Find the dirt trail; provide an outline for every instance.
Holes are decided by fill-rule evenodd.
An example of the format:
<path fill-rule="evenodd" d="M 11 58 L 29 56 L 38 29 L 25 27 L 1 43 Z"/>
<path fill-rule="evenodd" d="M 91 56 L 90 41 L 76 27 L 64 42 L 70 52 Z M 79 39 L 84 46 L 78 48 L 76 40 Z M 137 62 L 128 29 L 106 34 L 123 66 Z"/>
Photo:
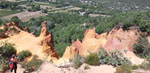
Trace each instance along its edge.
<path fill-rule="evenodd" d="M 18 69 L 17 67 L 17 73 L 22 73 L 26 70 L 23 68 L 21 68 L 23 67 L 19 64 L 17 65 Z M 9 70 L 5 73 L 10 73 L 10 70 Z"/>
<path fill-rule="evenodd" d="M 18 66 L 17 73 L 22 73 L 26 70 L 23 68 L 22 67 L 19 63 Z"/>
<path fill-rule="evenodd" d="M 85 64 L 84 64 L 78 69 L 76 69 L 72 67 L 64 68 L 60 68 L 51 63 L 47 61 L 45 61 L 38 70 L 39 71 L 33 73 L 114 73 L 116 70 L 117 69 L 112 66 L 108 65 L 93 66 L 87 66 L 90 68 L 86 69 L 85 68 Z M 110 70 L 107 70 L 108 69 Z"/>

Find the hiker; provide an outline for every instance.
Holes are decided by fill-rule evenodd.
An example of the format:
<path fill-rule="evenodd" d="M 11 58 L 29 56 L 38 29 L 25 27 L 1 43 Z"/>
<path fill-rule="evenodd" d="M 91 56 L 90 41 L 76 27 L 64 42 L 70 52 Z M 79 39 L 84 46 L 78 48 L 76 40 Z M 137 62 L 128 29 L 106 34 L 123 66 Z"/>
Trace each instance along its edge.
<path fill-rule="evenodd" d="M 16 72 L 17 70 L 17 57 L 14 53 L 14 56 L 13 54 L 10 60 L 10 65 L 9 65 L 11 73 L 12 73 L 14 69 L 14 73 L 18 73 Z"/>

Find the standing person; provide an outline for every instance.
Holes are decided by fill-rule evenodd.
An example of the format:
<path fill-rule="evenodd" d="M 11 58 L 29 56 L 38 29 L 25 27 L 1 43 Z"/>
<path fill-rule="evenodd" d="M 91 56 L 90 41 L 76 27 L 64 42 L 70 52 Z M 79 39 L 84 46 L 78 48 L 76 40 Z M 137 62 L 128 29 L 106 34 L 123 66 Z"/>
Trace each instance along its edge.
<path fill-rule="evenodd" d="M 11 71 L 10 69 L 11 73 L 12 73 L 14 69 L 14 73 L 17 73 L 17 65 L 18 59 L 17 61 L 17 57 L 14 53 L 14 56 L 13 54 L 10 60 L 10 65 L 12 65 L 11 69 L 10 67 Z"/>

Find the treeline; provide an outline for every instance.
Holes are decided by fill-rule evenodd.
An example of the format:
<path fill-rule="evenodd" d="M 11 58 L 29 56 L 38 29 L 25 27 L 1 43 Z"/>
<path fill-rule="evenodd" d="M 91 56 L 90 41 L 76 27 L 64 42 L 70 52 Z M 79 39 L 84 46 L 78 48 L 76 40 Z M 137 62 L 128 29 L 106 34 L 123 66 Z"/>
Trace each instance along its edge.
<path fill-rule="evenodd" d="M 0 4 L 0 9 L 7 9 L 5 8 L 13 10 L 20 9 L 21 11 L 22 7 L 18 6 L 22 3 L 20 2 L 11 2 L 5 1 L 1 1 Z"/>
<path fill-rule="evenodd" d="M 0 9 L 4 9 L 17 10 L 24 11 L 22 10 L 35 11 L 40 11 L 41 10 L 40 5 L 36 4 L 35 4 L 31 1 L 29 0 L 29 1 L 15 2 L 4 1 L 0 2 Z M 24 4 L 25 4 L 28 6 L 26 7 L 20 6 Z"/>
<path fill-rule="evenodd" d="M 102 5 L 104 5 L 102 6 L 113 10 L 129 11 L 134 10 L 149 10 L 150 8 L 150 2 L 149 4 L 150 1 L 148 0 L 108 0 L 104 1 L 100 0 L 97 0 L 98 3 Z"/>
<path fill-rule="evenodd" d="M 101 6 L 104 8 L 108 8 L 112 10 L 119 10 L 123 11 L 138 10 L 149 10 L 150 9 L 150 5 L 149 0 L 57 0 L 55 3 L 62 5 L 66 3 L 70 4 L 71 5 L 77 6 L 81 5 L 96 6 L 98 7 Z"/>
<path fill-rule="evenodd" d="M 36 4 L 32 4 L 32 3 L 27 6 L 29 6 L 32 8 L 28 8 L 28 11 L 40 11 L 41 10 L 40 5 Z"/>

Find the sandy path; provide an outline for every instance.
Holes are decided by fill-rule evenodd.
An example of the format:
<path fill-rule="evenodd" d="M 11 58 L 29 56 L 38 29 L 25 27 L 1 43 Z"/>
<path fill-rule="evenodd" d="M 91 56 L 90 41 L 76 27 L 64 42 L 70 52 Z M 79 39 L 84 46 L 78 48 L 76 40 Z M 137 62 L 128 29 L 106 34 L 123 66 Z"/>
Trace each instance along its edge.
<path fill-rule="evenodd" d="M 108 65 L 93 66 L 89 66 L 89 69 L 84 69 L 83 66 L 84 68 L 83 64 L 79 69 L 74 69 L 73 67 L 63 68 L 59 68 L 53 64 L 52 64 L 47 61 L 48 62 L 44 62 L 41 66 L 37 72 L 33 72 L 36 73 L 114 73 L 116 70 L 117 69 L 112 66 Z"/>
<path fill-rule="evenodd" d="M 17 73 L 22 73 L 26 70 L 23 68 L 22 67 L 19 63 L 18 66 Z"/>
<path fill-rule="evenodd" d="M 26 70 L 23 68 L 22 67 L 19 63 L 18 66 L 17 73 L 22 73 Z"/>
<path fill-rule="evenodd" d="M 17 65 L 18 69 L 17 67 L 17 73 L 22 73 L 26 70 L 23 68 L 21 68 L 23 67 L 19 64 Z M 9 70 L 5 73 L 10 73 L 10 70 Z"/>

